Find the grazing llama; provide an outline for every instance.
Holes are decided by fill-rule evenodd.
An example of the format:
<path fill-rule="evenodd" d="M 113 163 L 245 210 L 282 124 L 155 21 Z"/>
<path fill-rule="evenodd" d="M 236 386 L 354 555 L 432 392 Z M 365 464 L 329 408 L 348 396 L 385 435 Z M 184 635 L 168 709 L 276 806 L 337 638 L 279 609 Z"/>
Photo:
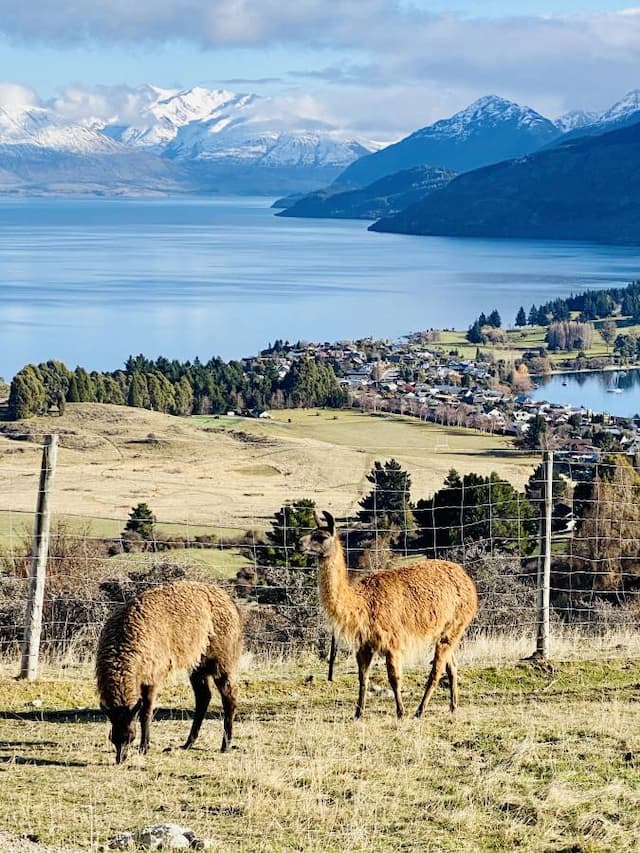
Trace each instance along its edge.
<path fill-rule="evenodd" d="M 189 748 L 197 738 L 211 698 L 210 677 L 214 681 L 221 697 L 224 715 L 224 730 L 221 751 L 225 752 L 231 741 L 237 699 L 236 672 L 242 648 L 242 624 L 238 609 L 227 593 L 218 588 L 195 582 L 181 581 L 148 589 L 115 611 L 106 621 L 99 639 L 96 664 L 96 675 L 101 707 L 111 723 L 110 738 L 116 749 L 116 763 L 121 763 L 126 757 L 129 745 L 135 740 L 137 718 L 141 724 L 140 752 L 148 751 L 150 723 L 157 691 L 173 670 L 188 669 L 195 700 L 195 710 L 191 729 L 183 748 Z"/>
<path fill-rule="evenodd" d="M 446 669 L 449 679 L 451 712 L 458 706 L 457 668 L 454 651 L 461 637 L 477 611 L 477 593 L 474 583 L 459 564 L 441 560 L 421 560 L 399 568 L 368 575 L 355 584 L 349 583 L 342 545 L 336 532 L 333 516 L 327 511 L 316 514 L 317 528 L 299 540 L 299 549 L 318 558 L 320 599 L 336 635 L 355 648 L 359 674 L 359 691 L 355 714 L 359 719 L 365 707 L 369 671 L 374 652 L 385 656 L 388 678 L 395 697 L 397 716 L 402 718 L 404 711 L 401 690 L 402 659 L 406 652 L 434 643 L 435 651 L 432 666 L 416 716 L 421 716 Z"/>

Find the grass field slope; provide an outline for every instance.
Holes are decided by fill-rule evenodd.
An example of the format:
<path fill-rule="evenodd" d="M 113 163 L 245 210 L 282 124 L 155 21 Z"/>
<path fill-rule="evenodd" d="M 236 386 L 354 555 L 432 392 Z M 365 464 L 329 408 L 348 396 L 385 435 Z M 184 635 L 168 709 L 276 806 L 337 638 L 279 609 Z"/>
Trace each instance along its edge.
<path fill-rule="evenodd" d="M 439 690 L 425 718 L 395 721 L 383 666 L 374 668 L 368 718 L 356 722 L 351 718 L 355 663 L 340 660 L 337 681 L 326 684 L 323 665 L 314 660 L 250 666 L 244 672 L 234 748 L 225 755 L 217 754 L 218 721 L 206 719 L 199 743 L 191 751 L 162 752 L 180 740 L 191 701 L 189 685 L 182 680 L 163 690 L 148 756 L 132 755 L 125 766 L 117 769 L 89 674 L 73 677 L 60 673 L 35 685 L 0 679 L 0 827 L 36 835 L 45 843 L 87 850 L 120 832 L 167 821 L 178 823 L 209 839 L 213 851 L 441 851 L 470 853 L 521 850 L 531 853 L 635 851 L 640 830 L 638 662 L 562 664 L 553 675 L 529 667 L 464 669 L 464 701 L 454 717 L 448 712 L 446 690 Z M 409 674 L 405 690 L 413 699 L 421 692 L 423 678 Z"/>
<path fill-rule="evenodd" d="M 5 519 L 34 511 L 41 453 L 37 441 L 16 441 L 15 434 L 28 433 L 35 438 L 51 430 L 61 434 L 53 511 L 82 520 L 99 520 L 107 535 L 116 535 L 134 504 L 148 502 L 160 522 L 192 527 L 211 526 L 243 529 L 265 528 L 275 510 L 288 500 L 309 497 L 340 516 L 351 513 L 370 486 L 366 477 L 376 459 L 396 458 L 411 472 L 415 497 L 425 496 L 438 489 L 450 468 L 487 474 L 495 469 L 521 488 L 532 470 L 534 459 L 504 452 L 511 446 L 506 438 L 421 423 L 414 418 L 397 416 L 377 417 L 355 411 L 297 410 L 274 412 L 271 420 L 205 416 L 185 419 L 132 408 L 95 404 L 69 404 L 63 417 L 34 418 L 21 423 L 3 425 L 15 438 L 0 433 L 0 513 Z"/>

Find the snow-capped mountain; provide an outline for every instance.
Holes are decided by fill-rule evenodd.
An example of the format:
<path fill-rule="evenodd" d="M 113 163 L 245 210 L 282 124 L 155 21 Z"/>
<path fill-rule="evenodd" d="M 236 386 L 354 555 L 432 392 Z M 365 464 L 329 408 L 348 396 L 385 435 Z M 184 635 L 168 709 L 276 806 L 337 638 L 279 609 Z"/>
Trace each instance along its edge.
<path fill-rule="evenodd" d="M 628 123 L 632 120 L 640 120 L 640 90 L 636 89 L 627 93 L 624 97 L 603 113 L 596 123 L 611 126 L 612 124 L 619 125 Z"/>
<path fill-rule="evenodd" d="M 251 94 L 198 88 L 163 94 L 146 105 L 138 121 L 128 126 L 106 125 L 102 132 L 126 144 L 152 150 L 191 169 L 207 189 L 216 185 L 224 191 L 248 191 L 277 192 L 282 185 L 289 190 L 302 189 L 328 182 L 353 161 L 375 149 L 375 144 L 354 137 L 313 117 L 299 115 L 280 101 Z"/>
<path fill-rule="evenodd" d="M 640 90 L 636 89 L 629 92 L 611 107 L 601 113 L 585 113 L 591 120 L 586 122 L 582 122 L 566 129 L 566 135 L 562 138 L 567 140 L 577 137 L 589 135 L 597 135 L 640 122 Z M 561 128 L 560 120 L 555 123 Z"/>
<path fill-rule="evenodd" d="M 589 112 L 581 110 L 574 110 L 565 114 L 554 120 L 554 124 L 564 133 L 567 133 L 591 125 L 599 119 L 599 114 L 596 112 Z"/>
<path fill-rule="evenodd" d="M 0 169 L 5 189 L 14 175 L 17 187 L 40 186 L 51 180 L 55 155 L 65 153 L 64 181 L 68 180 L 75 168 L 77 178 L 73 186 L 95 185 L 100 172 L 95 158 L 102 158 L 105 180 L 99 191 L 109 191 L 108 182 L 114 176 L 113 164 L 118 161 L 117 175 L 128 175 L 134 192 L 142 185 L 149 189 L 159 174 L 162 191 L 168 186 L 191 192 L 208 191 L 277 193 L 310 190 L 331 181 L 344 167 L 376 147 L 312 116 L 298 116 L 290 105 L 254 94 L 199 87 L 180 91 L 146 85 L 131 91 L 120 111 L 114 109 L 113 115 L 73 114 L 73 118 L 53 104 L 0 107 Z M 38 151 L 43 165 L 42 175 L 38 175 Z M 140 181 L 135 181 L 135 168 L 141 169 Z"/>
<path fill-rule="evenodd" d="M 422 128 L 400 141 L 360 160 L 348 167 L 336 180 L 336 186 L 342 188 L 365 186 L 389 174 L 420 165 L 438 166 L 461 172 L 499 161 L 528 154 L 559 136 L 561 132 L 552 122 L 532 109 L 490 94 L 481 98 L 451 117 Z"/>
<path fill-rule="evenodd" d="M 162 153 L 167 146 L 172 143 L 182 127 L 203 122 L 217 121 L 220 131 L 230 119 L 224 117 L 233 115 L 235 111 L 253 102 L 258 97 L 250 94 L 237 94 L 224 90 L 208 90 L 198 86 L 184 91 L 163 90 L 150 86 L 139 88 L 143 105 L 138 119 L 128 125 L 109 123 L 103 125 L 103 132 L 125 144 L 139 146 Z M 145 105 L 145 96 L 148 101 Z"/>

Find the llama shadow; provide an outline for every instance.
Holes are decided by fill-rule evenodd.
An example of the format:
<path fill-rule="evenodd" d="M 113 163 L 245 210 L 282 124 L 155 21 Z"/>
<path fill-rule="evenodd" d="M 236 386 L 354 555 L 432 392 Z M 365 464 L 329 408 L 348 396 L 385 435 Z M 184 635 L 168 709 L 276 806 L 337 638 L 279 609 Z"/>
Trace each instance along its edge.
<path fill-rule="evenodd" d="M 93 723 L 106 721 L 106 716 L 100 709 L 84 708 L 83 709 L 53 710 L 5 711 L 0 710 L 0 720 L 9 720 L 54 723 Z M 153 719 L 157 721 L 169 720 L 188 721 L 192 719 L 193 713 L 191 709 L 160 708 L 155 708 Z M 206 718 L 213 719 L 222 719 L 223 715 L 222 711 L 215 708 L 207 713 Z"/>
<path fill-rule="evenodd" d="M 0 764 L 12 764 L 24 766 L 47 766 L 70 767 L 87 767 L 88 763 L 69 760 L 59 760 L 31 757 L 27 757 L 20 755 L 0 755 Z"/>

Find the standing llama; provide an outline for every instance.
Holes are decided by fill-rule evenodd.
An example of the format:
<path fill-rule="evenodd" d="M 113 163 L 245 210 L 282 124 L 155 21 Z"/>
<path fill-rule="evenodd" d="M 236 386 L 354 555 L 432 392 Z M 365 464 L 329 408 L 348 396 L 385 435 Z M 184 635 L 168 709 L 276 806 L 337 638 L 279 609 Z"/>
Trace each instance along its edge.
<path fill-rule="evenodd" d="M 146 590 L 117 610 L 106 621 L 99 639 L 96 664 L 97 685 L 102 709 L 111 723 L 110 738 L 116 749 L 116 763 L 121 763 L 126 757 L 129 745 L 135 740 L 137 718 L 141 724 L 140 752 L 146 753 L 149 745 L 149 729 L 157 692 L 172 670 L 187 669 L 195 697 L 195 710 L 191 729 L 183 748 L 189 748 L 197 738 L 211 698 L 210 677 L 214 680 L 221 697 L 224 716 L 224 730 L 221 751 L 225 752 L 230 744 L 237 700 L 236 671 L 242 648 L 242 626 L 239 611 L 227 593 L 218 588 L 195 582 L 181 581 Z"/>
<path fill-rule="evenodd" d="M 458 706 L 457 668 L 454 651 L 461 637 L 477 611 L 477 592 L 473 582 L 460 565 L 442 560 L 421 560 L 397 569 L 368 575 L 354 585 L 349 583 L 342 545 L 336 533 L 334 517 L 327 511 L 316 514 L 317 528 L 298 542 L 302 552 L 318 556 L 320 599 L 336 635 L 355 648 L 359 674 L 359 691 L 355 714 L 358 719 L 364 712 L 370 665 L 375 652 L 385 655 L 389 682 L 394 694 L 398 718 L 405 714 L 401 693 L 401 669 L 404 652 L 434 643 L 435 651 L 432 666 L 416 716 L 421 717 L 446 668 L 449 680 L 451 712 Z"/>

